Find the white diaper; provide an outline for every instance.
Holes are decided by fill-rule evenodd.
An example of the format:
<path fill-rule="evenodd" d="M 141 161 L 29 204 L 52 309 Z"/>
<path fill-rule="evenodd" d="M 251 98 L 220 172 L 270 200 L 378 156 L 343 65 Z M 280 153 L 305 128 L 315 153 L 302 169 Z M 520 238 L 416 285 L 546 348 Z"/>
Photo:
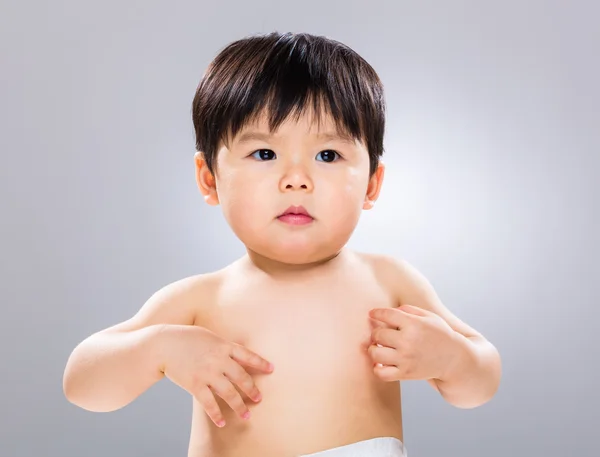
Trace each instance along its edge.
<path fill-rule="evenodd" d="M 310 454 L 299 456 L 300 457 L 407 457 L 407 452 L 403 443 L 399 439 L 392 437 L 381 437 L 361 441 L 346 445 Z"/>

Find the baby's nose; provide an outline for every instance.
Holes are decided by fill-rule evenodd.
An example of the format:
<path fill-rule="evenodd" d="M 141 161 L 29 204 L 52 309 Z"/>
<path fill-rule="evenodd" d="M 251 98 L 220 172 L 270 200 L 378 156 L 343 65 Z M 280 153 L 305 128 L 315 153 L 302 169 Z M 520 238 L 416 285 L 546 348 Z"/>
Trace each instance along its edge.
<path fill-rule="evenodd" d="M 304 170 L 299 167 L 295 167 L 295 168 L 288 171 L 281 181 L 281 191 L 299 190 L 308 191 L 312 191 L 313 187 L 312 181 L 308 173 Z"/>

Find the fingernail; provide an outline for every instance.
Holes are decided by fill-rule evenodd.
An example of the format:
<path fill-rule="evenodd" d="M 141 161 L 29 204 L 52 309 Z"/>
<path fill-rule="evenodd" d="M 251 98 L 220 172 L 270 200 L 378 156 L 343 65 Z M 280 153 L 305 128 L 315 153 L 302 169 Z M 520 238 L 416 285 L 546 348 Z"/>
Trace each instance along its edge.
<path fill-rule="evenodd" d="M 242 418 L 247 420 L 248 419 L 250 418 L 250 412 L 248 411 L 244 413 L 242 417 Z"/>
<path fill-rule="evenodd" d="M 225 425 L 225 420 L 221 420 L 217 422 L 217 426 L 220 427 L 226 426 Z"/>
<path fill-rule="evenodd" d="M 262 395 L 260 393 L 255 396 L 255 401 L 260 401 L 262 399 Z"/>

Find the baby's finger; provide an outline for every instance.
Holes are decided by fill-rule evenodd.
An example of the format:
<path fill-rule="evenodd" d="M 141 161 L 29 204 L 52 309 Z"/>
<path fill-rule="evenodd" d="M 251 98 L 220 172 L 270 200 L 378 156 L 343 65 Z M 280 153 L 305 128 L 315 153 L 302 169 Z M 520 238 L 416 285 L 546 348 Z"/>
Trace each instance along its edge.
<path fill-rule="evenodd" d="M 383 346 L 393 348 L 397 348 L 398 344 L 399 334 L 397 330 L 390 329 L 386 328 L 378 328 L 373 330 L 372 335 L 372 341 Z"/>
<path fill-rule="evenodd" d="M 204 386 L 194 393 L 195 399 L 200 403 L 207 414 L 214 423 L 219 427 L 223 427 L 225 423 L 222 413 L 213 393 L 208 386 Z"/>
<path fill-rule="evenodd" d="M 250 413 L 239 392 L 235 388 L 228 378 L 224 374 L 216 378 L 210 385 L 211 389 L 229 405 L 238 415 L 244 419 L 248 419 L 250 417 Z"/>
<path fill-rule="evenodd" d="M 273 370 L 273 366 L 265 359 L 241 345 L 234 344 L 231 350 L 230 355 L 234 360 L 243 365 L 252 367 L 265 372 L 270 372 Z"/>
<path fill-rule="evenodd" d="M 231 382 L 236 385 L 251 399 L 256 402 L 261 401 L 261 394 L 255 384 L 251 376 L 245 371 L 243 367 L 236 362 L 232 360 L 230 364 L 227 365 L 225 373 L 224 373 Z"/>
<path fill-rule="evenodd" d="M 402 378 L 400 370 L 395 366 L 387 366 L 378 366 L 374 367 L 374 374 L 382 380 L 386 382 L 391 382 L 400 380 Z"/>
<path fill-rule="evenodd" d="M 368 349 L 369 354 L 374 363 L 379 363 L 385 365 L 397 365 L 398 355 L 396 350 L 388 347 L 382 347 L 375 345 L 371 345 Z"/>

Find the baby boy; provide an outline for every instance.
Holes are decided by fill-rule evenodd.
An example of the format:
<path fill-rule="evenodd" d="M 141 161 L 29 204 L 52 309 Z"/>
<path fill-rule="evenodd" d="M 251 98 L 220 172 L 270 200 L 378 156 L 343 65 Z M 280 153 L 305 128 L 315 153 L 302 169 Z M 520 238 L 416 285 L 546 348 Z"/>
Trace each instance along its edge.
<path fill-rule="evenodd" d="M 218 271 L 190 276 L 159 289 L 132 318 L 90 336 L 75 348 L 65 368 L 64 391 L 68 400 L 86 410 L 104 412 L 120 409 L 165 377 L 192 395 L 193 410 L 188 457 L 350 457 L 399 457 L 407 455 L 402 424 L 400 380 L 425 380 L 449 403 L 460 408 L 474 408 L 490 400 L 499 386 L 501 367 L 498 351 L 481 334 L 457 318 L 442 303 L 430 283 L 410 263 L 387 256 L 355 252 L 346 247 L 363 210 L 370 210 L 379 196 L 384 176 L 383 153 L 385 107 L 382 83 L 373 68 L 351 48 L 329 38 L 302 33 L 274 33 L 247 37 L 227 45 L 211 62 L 195 93 L 192 114 L 196 137 L 195 169 L 198 187 L 208 205 L 219 205 L 231 229 L 246 247 L 246 255 Z"/>

